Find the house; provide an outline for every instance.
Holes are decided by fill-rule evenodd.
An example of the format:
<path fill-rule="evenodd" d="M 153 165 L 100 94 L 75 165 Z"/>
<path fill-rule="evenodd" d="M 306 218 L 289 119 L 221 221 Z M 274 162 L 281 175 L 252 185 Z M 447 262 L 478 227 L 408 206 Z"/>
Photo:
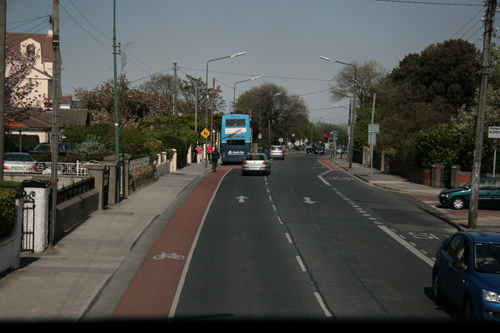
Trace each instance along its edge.
<path fill-rule="evenodd" d="M 54 52 L 52 42 L 53 34 L 51 29 L 47 34 L 41 34 L 19 33 L 7 32 L 6 37 L 6 43 L 12 47 L 18 48 L 21 53 L 27 53 L 39 56 L 32 72 L 26 76 L 25 81 L 35 81 L 39 84 L 33 90 L 28 97 L 40 101 L 33 109 L 26 111 L 30 116 L 26 119 L 15 124 L 6 119 L 5 123 L 5 129 L 9 134 L 38 135 L 40 142 L 48 142 L 52 131 L 53 115 L 52 108 L 54 91 L 53 76 L 53 72 Z M 89 124 L 89 119 L 87 110 L 77 109 L 71 109 L 73 102 L 71 96 L 61 96 L 61 92 L 59 92 L 59 108 L 58 115 L 59 135 L 64 126 L 74 125 L 81 126 L 85 126 Z M 36 96 L 44 96 L 41 99 Z M 8 77 L 8 68 L 6 74 Z"/>
<path fill-rule="evenodd" d="M 30 117 L 20 122 L 16 123 L 6 120 L 5 123 L 5 129 L 9 134 L 28 135 L 37 135 L 40 142 L 49 142 L 52 131 L 53 115 L 52 110 L 40 109 L 32 109 L 28 111 Z M 58 125 L 60 135 L 65 126 L 87 126 L 90 124 L 90 120 L 88 112 L 86 109 L 60 109 L 58 112 Z"/>
<path fill-rule="evenodd" d="M 38 107 L 42 108 L 44 102 L 49 101 L 54 94 L 53 91 L 53 73 L 54 51 L 52 45 L 52 29 L 46 34 L 41 34 L 19 33 L 7 32 L 6 37 L 6 44 L 14 48 L 18 48 L 21 53 L 26 53 L 40 56 L 37 58 L 33 71 L 26 76 L 25 81 L 35 81 L 39 84 L 33 90 L 28 97 L 40 100 Z M 6 75 L 9 75 L 7 67 Z M 41 99 L 37 96 L 42 96 L 42 101 Z"/>

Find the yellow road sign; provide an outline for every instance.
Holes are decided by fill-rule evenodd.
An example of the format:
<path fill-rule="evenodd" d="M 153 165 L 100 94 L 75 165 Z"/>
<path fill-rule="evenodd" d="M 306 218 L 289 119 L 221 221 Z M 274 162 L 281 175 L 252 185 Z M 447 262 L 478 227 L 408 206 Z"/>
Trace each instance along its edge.
<path fill-rule="evenodd" d="M 205 128 L 200 134 L 206 139 L 207 138 L 210 136 L 210 131 Z"/>

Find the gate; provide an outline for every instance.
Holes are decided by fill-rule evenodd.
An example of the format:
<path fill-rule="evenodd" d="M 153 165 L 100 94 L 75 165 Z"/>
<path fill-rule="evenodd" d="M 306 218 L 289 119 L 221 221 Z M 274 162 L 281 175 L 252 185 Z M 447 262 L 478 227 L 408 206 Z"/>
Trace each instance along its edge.
<path fill-rule="evenodd" d="M 36 194 L 33 190 L 31 193 L 27 193 L 24 198 L 23 211 L 23 218 L 21 236 L 21 251 L 29 251 L 33 252 L 35 244 L 34 245 L 35 239 L 35 198 Z"/>

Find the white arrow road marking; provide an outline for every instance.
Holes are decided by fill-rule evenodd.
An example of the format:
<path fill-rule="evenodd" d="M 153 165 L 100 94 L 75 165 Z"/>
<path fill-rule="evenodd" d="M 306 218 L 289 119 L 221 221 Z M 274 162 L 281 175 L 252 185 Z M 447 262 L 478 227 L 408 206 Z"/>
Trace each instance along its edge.
<path fill-rule="evenodd" d="M 245 203 L 245 199 L 249 199 L 248 198 L 244 196 L 240 196 L 235 198 L 239 200 L 237 201 L 240 203 Z"/>
<path fill-rule="evenodd" d="M 310 197 L 304 197 L 304 202 L 310 204 L 314 204 L 315 202 L 316 201 L 312 201 L 311 202 Z"/>

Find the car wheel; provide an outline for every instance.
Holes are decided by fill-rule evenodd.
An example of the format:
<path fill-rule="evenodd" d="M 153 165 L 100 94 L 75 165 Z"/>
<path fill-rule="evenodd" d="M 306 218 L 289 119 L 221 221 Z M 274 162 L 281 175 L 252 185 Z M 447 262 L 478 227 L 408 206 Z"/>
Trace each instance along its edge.
<path fill-rule="evenodd" d="M 432 285 L 432 294 L 435 302 L 436 301 L 440 301 L 442 300 L 442 296 L 440 286 L 440 281 L 439 277 L 436 272 L 433 278 Z"/>
<path fill-rule="evenodd" d="M 463 198 L 459 197 L 456 197 L 451 200 L 451 208 L 458 210 L 463 209 L 465 206 L 465 201 Z"/>
<path fill-rule="evenodd" d="M 246 172 L 242 171 L 242 176 L 246 176 Z"/>
<path fill-rule="evenodd" d="M 464 319 L 467 323 L 471 323 L 475 321 L 474 313 L 473 309 L 473 305 L 471 300 L 469 296 L 467 296 L 465 300 L 463 311 Z"/>

